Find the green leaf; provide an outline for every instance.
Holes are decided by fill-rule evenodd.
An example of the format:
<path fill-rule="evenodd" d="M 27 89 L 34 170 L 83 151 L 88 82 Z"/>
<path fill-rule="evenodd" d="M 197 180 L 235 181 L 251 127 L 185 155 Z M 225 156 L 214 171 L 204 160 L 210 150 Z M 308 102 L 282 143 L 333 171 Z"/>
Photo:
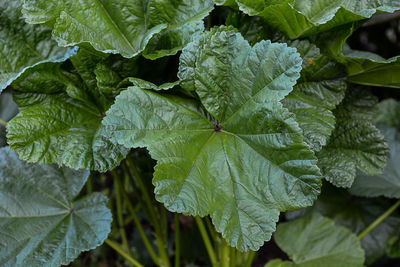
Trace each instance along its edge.
<path fill-rule="evenodd" d="M 296 119 L 304 134 L 305 140 L 314 151 L 319 151 L 327 144 L 327 140 L 330 136 L 335 127 L 335 117 L 332 111 L 341 102 L 344 97 L 346 88 L 346 83 L 344 79 L 344 70 L 336 63 L 320 53 L 320 50 L 314 45 L 309 42 L 305 41 L 296 41 L 288 43 L 292 47 L 296 47 L 303 60 L 301 76 L 293 90 L 283 101 L 284 106 L 296 115 Z"/>
<path fill-rule="evenodd" d="M 397 127 L 400 126 L 400 106 L 398 102 L 392 99 L 388 99 L 379 103 L 377 106 L 377 113 L 375 116 L 375 124 L 377 125 L 384 135 L 389 144 L 389 148 L 390 152 L 387 160 L 387 164 L 382 174 L 371 176 L 361 173 L 358 174 L 349 192 L 358 196 L 372 197 L 385 196 L 391 198 L 400 198 L 400 172 L 398 164 L 400 155 L 400 134 Z"/>
<path fill-rule="evenodd" d="M 53 35 L 60 46 L 65 46 L 88 42 L 97 50 L 108 53 L 119 53 L 125 57 L 131 58 L 145 50 L 145 55 L 152 59 L 177 53 L 190 39 L 192 35 L 198 31 L 202 31 L 204 26 L 201 25 L 201 21 L 213 8 L 213 2 L 209 0 L 202 1 L 196 0 L 183 1 L 141 0 L 103 1 L 75 0 L 71 1 L 55 0 L 27 0 L 24 4 L 23 12 L 27 22 L 35 24 L 47 24 L 53 26 Z"/>
<path fill-rule="evenodd" d="M 19 159 L 15 153 L 8 148 L 0 148 L 0 266 L 30 266 L 34 267 L 67 265 L 83 251 L 91 250 L 103 243 L 110 231 L 112 216 L 106 205 L 108 200 L 104 194 L 95 193 L 73 201 L 84 185 L 89 175 L 89 171 L 74 171 L 67 168 L 59 168 L 52 166 L 25 163 Z"/>
<path fill-rule="evenodd" d="M 103 122 L 112 137 L 120 143 L 128 147 L 147 147 L 153 159 L 157 160 L 153 181 L 157 200 L 163 203 L 169 210 L 186 214 L 203 216 L 210 215 L 216 228 L 230 244 L 241 250 L 257 250 L 272 234 L 280 211 L 311 205 L 319 192 L 320 176 L 314 155 L 304 141 L 300 130 L 292 115 L 279 102 L 291 89 L 299 75 L 301 61 L 294 49 L 282 44 L 274 44 L 264 41 L 251 47 L 240 35 L 226 28 L 222 27 L 205 33 L 182 52 L 179 76 L 189 89 L 194 89 L 201 99 L 201 103 L 193 99 L 131 87 L 118 96 Z"/>
<path fill-rule="evenodd" d="M 0 96 L 0 120 L 7 122 L 13 118 L 18 112 L 18 108 L 15 102 L 13 101 L 11 92 L 7 91 L 4 91 Z M 4 125 L 0 124 L 0 147 L 6 146 L 6 129 Z"/>
<path fill-rule="evenodd" d="M 0 63 L 0 92 L 8 86 L 26 70 L 34 66 L 44 62 L 61 62 L 65 60 L 74 53 L 73 49 L 60 48 L 51 38 L 51 28 L 45 26 L 27 25 L 22 18 L 21 10 L 23 1 L 19 0 L 7 1 L 9 0 L 0 0 L 0 50 L 1 54 Z"/>
<path fill-rule="evenodd" d="M 134 86 L 136 86 L 143 89 L 151 89 L 156 91 L 163 90 L 167 90 L 179 85 L 180 83 L 180 81 L 165 83 L 159 86 L 155 85 L 155 84 L 144 80 L 139 78 L 128 78 L 128 81 Z"/>
<path fill-rule="evenodd" d="M 96 86 L 96 77 L 93 70 L 101 59 L 82 50 L 72 58 L 72 68 L 67 65 L 49 63 L 38 66 L 22 76 L 15 84 L 15 100 L 21 110 L 20 114 L 7 124 L 7 138 L 11 148 L 17 152 L 20 158 L 29 162 L 37 162 L 47 164 L 56 163 L 76 169 L 89 169 L 103 172 L 115 168 L 125 156 L 129 150 L 111 141 L 106 134 L 105 129 L 101 124 L 105 111 L 111 105 L 113 98 L 109 99 L 100 92 Z"/>
<path fill-rule="evenodd" d="M 320 215 L 316 212 L 296 220 L 278 225 L 274 238 L 279 247 L 288 254 L 291 259 L 295 262 L 295 266 L 304 267 L 359 267 L 364 266 L 364 252 L 356 235 L 344 227 L 334 225 L 333 221 Z"/>
<path fill-rule="evenodd" d="M 373 125 L 372 120 L 376 99 L 367 91 L 356 88 L 349 88 L 346 97 L 340 106 L 335 111 L 335 115 L 337 120 L 336 127 L 330 138 L 328 145 L 324 147 L 321 151 L 317 153 L 318 160 L 318 164 L 326 180 L 339 187 L 350 187 L 352 184 L 356 175 L 356 168 L 367 174 L 372 175 L 378 174 L 382 172 L 386 164 L 386 157 L 388 153 L 388 146 L 383 136 L 377 128 Z"/>
<path fill-rule="evenodd" d="M 348 0 L 272 0 L 236 0 L 240 10 L 252 16 L 260 16 L 264 19 L 271 25 L 283 32 L 292 39 L 314 34 L 325 31 L 352 22 L 370 18 L 375 12 L 393 12 L 400 9 L 400 2 L 392 0 L 360 0 L 358 1 Z"/>
<path fill-rule="evenodd" d="M 370 199 L 360 198 L 350 195 L 347 190 L 337 188 L 325 183 L 321 194 L 313 207 L 292 212 L 286 215 L 290 220 L 303 214 L 308 214 L 317 212 L 334 220 L 336 224 L 346 227 L 356 234 L 360 234 L 364 230 L 388 209 L 393 203 L 383 199 Z M 366 254 L 366 264 L 368 266 L 383 256 L 389 245 L 388 242 L 393 236 L 397 236 L 400 223 L 400 216 L 397 214 L 392 214 L 376 227 L 361 239 L 361 244 Z"/>
<path fill-rule="evenodd" d="M 296 266 L 291 262 L 287 261 L 283 261 L 279 259 L 275 259 L 270 261 L 265 265 L 263 266 L 266 267 L 291 267 Z"/>

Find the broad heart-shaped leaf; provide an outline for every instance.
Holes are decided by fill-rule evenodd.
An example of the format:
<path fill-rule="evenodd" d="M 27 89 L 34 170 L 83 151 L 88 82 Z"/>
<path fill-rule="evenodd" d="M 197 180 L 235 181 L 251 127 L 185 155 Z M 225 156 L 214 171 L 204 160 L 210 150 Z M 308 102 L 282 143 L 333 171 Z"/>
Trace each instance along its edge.
<path fill-rule="evenodd" d="M 400 152 L 400 139 L 398 127 L 400 126 L 400 106 L 398 102 L 392 99 L 388 99 L 381 102 L 377 105 L 377 111 L 374 117 L 374 122 L 384 135 L 389 144 L 390 153 L 389 153 L 386 166 L 382 174 L 371 176 L 365 174 L 359 173 L 354 182 L 350 190 L 350 192 L 356 195 L 370 197 L 385 196 L 391 198 L 400 198 L 400 172 L 399 168 Z"/>
<path fill-rule="evenodd" d="M 351 22 L 365 19 L 370 17 L 377 12 L 391 12 L 400 9 L 400 2 L 393 0 L 322 0 L 235 0 L 240 10 L 247 14 L 254 16 L 260 16 L 264 19 L 271 25 L 283 32 L 292 39 L 317 33 L 331 29 Z"/>
<path fill-rule="evenodd" d="M 200 21 L 213 9 L 213 2 L 209 0 L 166 0 L 112 0 L 108 1 L 100 0 L 74 0 L 70 1 L 60 0 L 27 0 L 24 4 L 23 12 L 27 22 L 37 24 L 45 23 L 53 26 L 53 35 L 60 46 L 66 46 L 84 42 L 88 42 L 96 49 L 103 52 L 119 53 L 125 57 L 131 58 L 143 51 L 149 45 L 145 53 L 150 59 L 174 54 L 190 41 L 192 35 L 198 31 L 202 31 L 204 27 Z"/>
<path fill-rule="evenodd" d="M 360 234 L 363 231 L 388 209 L 392 206 L 391 202 L 384 199 L 372 199 L 361 198 L 350 195 L 347 190 L 336 188 L 329 184 L 325 184 L 322 188 L 322 192 L 318 199 L 312 207 L 286 213 L 286 218 L 291 220 L 310 213 L 317 212 L 334 220 L 336 224 L 346 227 L 356 234 Z M 385 251 L 389 248 L 392 237 L 397 236 L 400 224 L 400 217 L 399 213 L 393 213 L 361 239 L 361 244 L 366 254 L 366 262 L 367 267 L 380 258 L 385 255 Z"/>
<path fill-rule="evenodd" d="M 118 165 L 128 152 L 126 148 L 111 141 L 106 134 L 101 122 L 105 112 L 112 103 L 113 98 L 108 98 L 101 93 L 96 86 L 96 78 L 94 71 L 97 63 L 103 59 L 100 55 L 91 55 L 87 50 L 81 50 L 71 58 L 72 64 L 56 64 L 52 63 L 42 64 L 32 69 L 17 80 L 14 85 L 14 98 L 21 110 L 20 114 L 7 124 L 7 140 L 11 148 L 17 152 L 20 158 L 29 162 L 37 162 L 47 164 L 55 163 L 77 169 L 89 169 L 103 172 L 112 169 Z"/>
<path fill-rule="evenodd" d="M 356 175 L 356 168 L 367 174 L 372 175 L 381 173 L 386 164 L 386 157 L 388 153 L 388 145 L 380 131 L 373 125 L 372 120 L 376 99 L 368 91 L 358 88 L 351 88 L 347 90 L 345 99 L 334 112 L 336 119 L 336 127 L 330 138 L 328 145 L 324 147 L 321 151 L 317 153 L 318 161 L 318 165 L 321 169 L 323 176 L 330 182 L 339 187 L 350 187 L 352 184 Z"/>
<path fill-rule="evenodd" d="M 83 187 L 89 175 L 89 171 L 76 171 L 66 168 L 60 169 L 51 165 L 30 164 L 20 160 L 8 147 L 0 148 L 0 265 L 5 267 L 10 266 L 30 266 L 34 267 L 66 265 L 76 258 L 81 252 L 93 249 L 103 243 L 110 231 L 112 216 L 107 206 L 107 197 L 102 194 L 94 193 L 74 201 L 74 199 Z"/>
<path fill-rule="evenodd" d="M 163 203 L 169 210 L 186 214 L 203 216 L 210 215 L 216 228 L 231 245 L 243 251 L 251 249 L 256 251 L 272 234 L 280 211 L 311 205 L 318 194 L 321 180 L 314 155 L 304 141 L 300 130 L 292 115 L 279 102 L 291 89 L 299 75 L 301 61 L 295 50 L 284 45 L 261 42 L 252 47 L 237 33 L 222 27 L 206 33 L 182 51 L 180 66 L 180 77 L 189 89 L 192 85 L 202 100 L 202 105 L 194 100 L 178 96 L 131 87 L 119 95 L 103 121 L 111 136 L 121 144 L 130 147 L 146 146 L 157 163 L 153 181 L 157 200 Z M 201 106 L 206 106 L 207 112 Z"/>
<path fill-rule="evenodd" d="M 296 115 L 296 120 L 303 131 L 305 140 L 314 151 L 320 151 L 326 144 L 328 139 L 335 127 L 335 117 L 332 111 L 343 100 L 347 86 L 344 77 L 345 73 L 341 66 L 320 53 L 319 48 L 305 40 L 303 41 L 294 41 L 289 43 L 289 46 L 296 47 L 303 60 L 301 76 L 293 90 L 283 101 L 284 106 Z"/>
<path fill-rule="evenodd" d="M 336 226 L 332 220 L 324 217 L 317 213 L 314 213 L 293 221 L 279 224 L 275 233 L 274 238 L 279 247 L 288 254 L 291 259 L 295 262 L 294 266 L 305 267 L 360 267 L 364 266 L 364 252 L 356 235 L 346 228 L 341 226 Z"/>
<path fill-rule="evenodd" d="M 35 26 L 26 24 L 22 18 L 21 10 L 23 1 L 19 0 L 7 1 L 9 0 L 0 0 L 0 51 L 1 55 L 0 60 L 0 92 L 8 86 L 26 70 L 38 64 L 45 62 L 60 62 L 65 60 L 74 53 L 73 49 L 60 48 L 55 41 L 51 40 L 51 28 L 39 25 Z"/>
<path fill-rule="evenodd" d="M 11 92 L 7 90 L 0 95 L 0 119 L 5 122 L 7 122 L 15 116 L 18 112 L 18 108 L 15 102 L 13 101 Z M 6 130 L 5 126 L 0 123 L 0 147 L 6 146 Z"/>

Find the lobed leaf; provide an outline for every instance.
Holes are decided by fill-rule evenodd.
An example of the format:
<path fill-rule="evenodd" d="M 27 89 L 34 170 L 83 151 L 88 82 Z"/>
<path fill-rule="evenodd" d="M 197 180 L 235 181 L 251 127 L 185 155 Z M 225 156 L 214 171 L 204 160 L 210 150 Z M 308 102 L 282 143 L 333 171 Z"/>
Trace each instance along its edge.
<path fill-rule="evenodd" d="M 367 174 L 378 174 L 383 171 L 386 164 L 386 157 L 388 153 L 388 148 L 387 143 L 378 129 L 372 124 L 373 110 L 376 103 L 376 99 L 366 92 L 356 88 L 349 89 L 345 99 L 335 112 L 335 115 L 337 120 L 336 127 L 330 138 L 328 145 L 324 147 L 321 151 L 317 153 L 318 160 L 318 164 L 326 180 L 339 187 L 350 187 L 352 184 L 356 175 L 356 168 Z"/>
<path fill-rule="evenodd" d="M 34 0 L 27 0 L 24 4 L 23 12 L 27 23 L 52 25 L 53 29 L 53 36 L 61 47 L 87 42 L 97 50 L 108 53 L 119 53 L 125 57 L 131 58 L 145 50 L 144 55 L 153 59 L 164 56 L 176 54 L 183 46 L 191 40 L 191 36 L 204 28 L 201 21 L 213 8 L 213 2 L 209 0 L 202 1 L 196 0 L 183 1 L 141 0 L 106 1 L 98 0 L 94 1 Z"/>
<path fill-rule="evenodd" d="M 186 214 L 204 216 L 210 214 L 217 231 L 221 233 L 230 245 L 242 250 L 257 250 L 272 234 L 280 211 L 311 205 L 319 192 L 320 178 L 314 155 L 304 141 L 300 130 L 291 113 L 284 109 L 279 101 L 290 92 L 299 74 L 301 62 L 295 50 L 284 45 L 261 42 L 251 47 L 241 36 L 228 28 L 220 27 L 204 34 L 184 49 L 181 56 L 179 76 L 185 89 L 194 90 L 200 96 L 201 102 L 188 98 L 132 87 L 121 93 L 103 121 L 113 139 L 129 148 L 146 146 L 157 163 L 153 181 L 157 200 L 163 203 L 169 210 Z"/>
<path fill-rule="evenodd" d="M 69 70 L 64 69 L 68 67 L 60 64 L 43 64 L 24 74 L 15 84 L 15 99 L 21 111 L 19 115 L 9 122 L 7 126 L 7 138 L 11 148 L 17 152 L 20 158 L 29 162 L 37 162 L 47 164 L 58 163 L 76 169 L 89 169 L 103 172 L 112 169 L 118 165 L 128 152 L 128 149 L 113 142 L 109 139 L 101 122 L 105 112 L 112 103 L 113 98 L 109 99 L 100 92 L 96 85 L 96 77 L 93 70 L 102 59 L 83 50 L 71 59 L 73 67 Z"/>
<path fill-rule="evenodd" d="M 0 92 L 8 86 L 24 72 L 28 69 L 36 65 L 46 62 L 60 62 L 64 61 L 74 53 L 73 49 L 62 48 L 58 47 L 56 42 L 51 39 L 51 28 L 40 25 L 27 25 L 21 17 L 22 0 L 15 0 L 11 1 L 5 0 L 0 0 L 0 50 L 1 54 L 0 63 Z"/>
<path fill-rule="evenodd" d="M 83 251 L 93 249 L 103 243 L 110 231 L 112 216 L 106 205 L 108 199 L 102 194 L 94 193 L 78 200 L 73 200 L 78 194 L 84 185 L 89 175 L 89 171 L 74 171 L 67 168 L 59 168 L 52 166 L 25 163 L 19 159 L 15 153 L 8 148 L 0 148 L 0 266 L 54 266 L 67 265 Z"/>

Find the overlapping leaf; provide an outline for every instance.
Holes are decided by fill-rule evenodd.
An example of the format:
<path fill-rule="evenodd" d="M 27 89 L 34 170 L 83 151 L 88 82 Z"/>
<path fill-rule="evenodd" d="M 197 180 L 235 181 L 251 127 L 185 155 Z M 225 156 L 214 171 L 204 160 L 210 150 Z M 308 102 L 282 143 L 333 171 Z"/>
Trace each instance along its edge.
<path fill-rule="evenodd" d="M 357 237 L 351 231 L 344 227 L 334 225 L 333 221 L 320 215 L 316 212 L 296 220 L 278 225 L 274 238 L 279 247 L 288 254 L 295 264 L 291 265 L 277 262 L 276 265 L 266 265 L 269 266 L 288 266 L 311 267 L 359 267 L 364 266 L 364 252 Z"/>
<path fill-rule="evenodd" d="M 11 119 L 18 113 L 18 108 L 14 101 L 13 101 L 11 92 L 5 91 L 0 95 L 0 120 L 4 123 L 8 122 Z M 0 147 L 6 146 L 6 127 L 1 122 L 0 125 Z"/>
<path fill-rule="evenodd" d="M 115 140 L 128 147 L 146 146 L 157 163 L 154 176 L 156 198 L 172 211 L 201 216 L 210 215 L 217 231 L 222 233 L 231 246 L 235 246 L 241 250 L 258 249 L 274 230 L 279 211 L 311 205 L 319 191 L 320 179 L 315 157 L 303 140 L 301 131 L 291 114 L 278 102 L 290 92 L 299 75 L 301 60 L 293 48 L 265 41 L 258 43 L 252 47 L 238 33 L 222 27 L 206 33 L 185 48 L 181 56 L 179 76 L 186 90 L 194 90 L 200 97 L 202 105 L 193 99 L 132 87 L 122 93 L 108 112 L 104 123 Z"/>
<path fill-rule="evenodd" d="M 84 185 L 89 175 L 89 171 L 74 171 L 67 168 L 60 169 L 54 166 L 28 164 L 20 160 L 15 153 L 8 148 L 0 148 L 0 265 L 5 267 L 24 266 L 40 267 L 66 265 L 76 258 L 82 251 L 87 251 L 101 245 L 109 233 L 112 218 L 111 213 L 106 207 L 107 199 L 103 194 L 94 193 L 78 200 L 72 201 Z"/>
<path fill-rule="evenodd" d="M 376 12 L 391 12 L 400 9 L 400 2 L 391 0 L 360 0 L 356 1 L 350 0 L 284 0 L 235 0 L 240 10 L 247 14 L 254 16 L 260 16 L 265 19 L 268 23 L 283 32 L 292 39 L 325 31 L 344 24 L 369 18 Z M 218 4 L 231 4 L 220 0 Z"/>
<path fill-rule="evenodd" d="M 389 99 L 379 103 L 377 106 L 377 111 L 374 122 L 382 132 L 389 144 L 390 153 L 388 156 L 387 164 L 382 174 L 371 176 L 365 174 L 359 173 L 350 191 L 355 195 L 371 197 L 384 196 L 392 198 L 400 198 L 400 172 L 399 168 L 400 152 L 400 138 L 398 128 L 400 125 L 400 106 L 394 99 Z"/>
<path fill-rule="evenodd" d="M 130 58 L 145 50 L 145 55 L 152 59 L 168 55 L 174 54 L 190 41 L 193 35 L 204 29 L 202 19 L 213 9 L 213 2 L 209 0 L 202 1 L 198 0 L 182 1 L 164 0 L 135 0 L 91 1 L 87 0 L 81 1 L 75 0 L 71 1 L 57 0 L 27 0 L 24 4 L 23 12 L 27 22 L 37 24 L 44 23 L 53 26 L 53 36 L 61 47 L 79 43 L 88 42 L 96 49 L 103 52 L 119 53 L 125 57 Z"/>
<path fill-rule="evenodd" d="M 327 184 L 323 186 L 322 193 L 312 207 L 296 211 L 290 212 L 286 214 L 288 219 L 292 219 L 315 212 L 319 213 L 334 220 L 335 224 L 343 226 L 349 229 L 356 234 L 360 234 L 363 231 L 388 209 L 392 204 L 388 201 L 382 200 L 361 198 L 350 195 L 347 190 L 336 188 Z M 361 239 L 361 244 L 366 254 L 366 264 L 369 265 L 376 261 L 384 255 L 390 247 L 393 237 L 396 237 L 399 229 L 400 221 L 400 215 L 394 214 L 387 218 L 368 233 Z"/>
<path fill-rule="evenodd" d="M 92 55 L 87 50 L 83 50 L 71 59 L 72 67 L 68 64 L 43 64 L 32 69 L 21 77 L 15 84 L 15 99 L 22 112 L 7 125 L 7 138 L 11 148 L 17 152 L 20 158 L 29 162 L 38 162 L 47 164 L 56 163 L 76 169 L 81 168 L 104 171 L 114 168 L 126 156 L 128 149 L 110 141 L 101 122 L 105 112 L 111 104 L 114 98 L 107 98 L 96 86 L 97 82 L 94 70 L 98 62 L 103 59 L 101 55 Z"/>
<path fill-rule="evenodd" d="M 314 45 L 307 41 L 296 41 L 288 43 L 292 47 L 296 47 L 298 51 L 303 59 L 303 67 L 301 72 L 301 76 L 293 90 L 283 101 L 284 106 L 296 115 L 296 120 L 303 131 L 305 140 L 314 151 L 320 151 L 322 147 L 326 145 L 327 141 L 335 127 L 335 117 L 332 111 L 342 101 L 347 86 L 344 77 L 344 72 L 341 66 L 320 53 L 319 49 Z"/>
<path fill-rule="evenodd" d="M 11 1 L 5 0 L 0 0 L 0 51 L 1 55 L 0 60 L 0 92 L 6 87 L 27 69 L 43 62 L 60 62 L 65 60 L 75 52 L 70 49 L 62 48 L 58 47 L 55 41 L 51 40 L 51 28 L 39 25 L 35 26 L 26 24 L 22 18 L 21 8 L 23 0 L 15 0 Z"/>
<path fill-rule="evenodd" d="M 335 115 L 337 120 L 335 129 L 330 138 L 328 145 L 323 148 L 317 155 L 318 159 L 318 164 L 325 178 L 336 186 L 343 187 L 350 187 L 352 184 L 356 175 L 356 168 L 367 174 L 378 174 L 382 172 L 386 164 L 386 157 L 388 153 L 388 146 L 383 136 L 377 128 L 372 124 L 373 110 L 376 103 L 376 99 L 366 91 L 358 88 L 350 88 L 343 103 L 335 111 Z"/>

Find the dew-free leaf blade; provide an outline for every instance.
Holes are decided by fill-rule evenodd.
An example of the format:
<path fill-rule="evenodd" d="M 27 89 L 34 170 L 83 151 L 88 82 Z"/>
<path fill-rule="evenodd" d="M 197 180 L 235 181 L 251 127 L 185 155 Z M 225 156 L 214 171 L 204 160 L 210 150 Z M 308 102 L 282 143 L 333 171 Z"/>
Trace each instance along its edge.
<path fill-rule="evenodd" d="M 213 2 L 209 0 L 203 1 L 196 0 L 184 1 L 139 0 L 107 1 L 100 0 L 92 1 L 34 0 L 29 0 L 24 3 L 23 12 L 27 22 L 37 24 L 45 23 L 50 25 L 54 28 L 53 35 L 60 46 L 66 46 L 79 43 L 88 42 L 97 50 L 104 52 L 119 53 L 125 57 L 131 58 L 143 51 L 149 43 L 150 45 L 146 53 L 149 57 L 154 58 L 174 54 L 185 44 L 190 41 L 190 35 L 203 28 L 198 24 L 213 8 Z"/>
<path fill-rule="evenodd" d="M 51 28 L 40 25 L 29 25 L 24 22 L 21 11 L 23 2 L 22 0 L 9 1 L 5 0 L 0 0 L 0 50 L 1 54 L 0 63 L 0 92 L 9 85 L 26 70 L 34 66 L 44 62 L 60 62 L 65 60 L 74 53 L 73 49 L 62 48 L 58 47 L 56 42 L 51 39 Z"/>
<path fill-rule="evenodd" d="M 336 226 L 332 220 L 322 216 L 317 213 L 313 213 L 296 220 L 278 225 L 274 238 L 279 247 L 292 259 L 296 266 L 303 267 L 317 267 L 321 266 L 332 267 L 359 267 L 364 266 L 364 252 L 356 235 L 346 228 L 341 226 Z"/>
<path fill-rule="evenodd" d="M 107 198 L 102 194 L 94 193 L 78 200 L 73 201 L 84 185 L 89 175 L 89 171 L 74 171 L 67 168 L 60 168 L 50 165 L 30 164 L 20 160 L 16 154 L 7 147 L 0 148 L 0 250 L 0 262 L 2 266 L 55 266 L 66 265 L 76 258 L 83 251 L 87 251 L 101 245 L 109 233 L 112 218 L 110 212 L 106 206 Z"/>
<path fill-rule="evenodd" d="M 279 211 L 311 205 L 319 191 L 320 183 L 320 176 L 313 153 L 304 142 L 301 131 L 290 112 L 284 108 L 279 101 L 291 90 L 300 69 L 301 62 L 294 50 L 283 45 L 261 42 L 252 49 L 242 37 L 229 29 L 221 27 L 203 35 L 200 39 L 206 42 L 214 42 L 222 49 L 209 50 L 194 46 L 190 49 L 185 49 L 181 58 L 181 77 L 186 88 L 203 94 L 201 103 L 193 99 L 175 96 L 167 93 L 144 90 L 138 87 L 131 87 L 118 96 L 103 122 L 112 138 L 127 147 L 146 146 L 152 157 L 157 161 L 153 182 L 157 199 L 165 205 L 169 210 L 186 214 L 203 216 L 210 215 L 216 228 L 227 240 L 230 245 L 242 250 L 256 250 L 270 237 L 275 228 L 275 223 L 278 219 Z M 208 75 L 213 69 L 189 70 L 198 65 L 196 61 L 200 55 L 207 54 L 202 60 L 213 60 L 221 54 L 228 64 L 212 75 L 223 84 L 227 84 L 224 78 L 238 77 L 234 73 L 230 76 L 223 72 L 234 70 L 243 75 L 242 79 L 246 81 L 254 77 L 246 63 L 247 72 L 231 66 L 237 63 L 235 57 L 231 58 L 225 56 L 226 46 L 238 52 L 240 61 L 252 54 L 252 70 L 258 68 L 257 86 L 252 85 L 245 87 L 241 98 L 239 87 L 243 82 L 224 88 L 219 87 L 212 79 L 208 81 L 208 87 L 200 83 L 200 78 Z M 271 61 L 257 55 L 280 56 L 277 51 L 283 52 L 282 65 L 276 68 L 267 68 Z M 229 119 L 219 121 L 211 115 L 224 116 L 211 97 L 207 95 L 207 90 L 216 95 L 221 109 L 226 109 Z M 236 94 L 230 103 L 223 96 L 223 89 L 229 94 Z M 202 106 L 211 111 L 210 115 Z M 199 55 L 193 54 L 196 49 Z M 228 46 L 232 43 L 238 46 Z M 182 71 L 185 67 L 189 71 Z"/>

